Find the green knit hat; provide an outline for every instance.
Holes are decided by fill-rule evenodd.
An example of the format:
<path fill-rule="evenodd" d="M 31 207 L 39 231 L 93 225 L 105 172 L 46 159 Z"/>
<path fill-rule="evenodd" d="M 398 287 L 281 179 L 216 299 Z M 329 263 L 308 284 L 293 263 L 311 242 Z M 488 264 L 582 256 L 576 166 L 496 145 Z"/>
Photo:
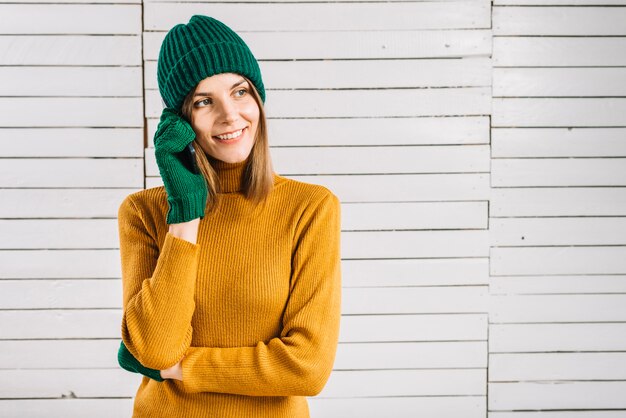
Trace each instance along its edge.
<path fill-rule="evenodd" d="M 166 35 L 162 43 L 158 59 L 157 77 L 160 94 L 167 107 L 180 111 L 184 98 L 199 82 L 208 77 L 217 74 L 230 72 L 240 74 L 250 79 L 259 93 L 264 104 L 265 102 L 265 92 L 260 70 L 257 61 L 244 41 L 231 29 L 223 23 L 211 17 L 202 15 L 193 15 L 190 19 L 188 24 L 177 24 Z"/>

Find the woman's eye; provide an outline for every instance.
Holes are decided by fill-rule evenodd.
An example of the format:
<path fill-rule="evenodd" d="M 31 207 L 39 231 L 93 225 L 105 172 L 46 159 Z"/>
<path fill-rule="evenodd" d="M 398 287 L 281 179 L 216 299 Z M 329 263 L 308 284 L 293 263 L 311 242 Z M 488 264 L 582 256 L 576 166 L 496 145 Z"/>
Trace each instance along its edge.
<path fill-rule="evenodd" d="M 242 92 L 244 92 L 244 94 L 248 92 L 247 91 L 246 89 L 241 89 L 237 91 L 237 93 Z"/>
<path fill-rule="evenodd" d="M 209 101 L 211 100 L 207 98 L 202 100 L 201 100 L 196 103 L 197 106 L 203 104 L 205 104 L 205 102 Z M 210 104 L 211 103 L 206 103 L 206 104 Z"/>

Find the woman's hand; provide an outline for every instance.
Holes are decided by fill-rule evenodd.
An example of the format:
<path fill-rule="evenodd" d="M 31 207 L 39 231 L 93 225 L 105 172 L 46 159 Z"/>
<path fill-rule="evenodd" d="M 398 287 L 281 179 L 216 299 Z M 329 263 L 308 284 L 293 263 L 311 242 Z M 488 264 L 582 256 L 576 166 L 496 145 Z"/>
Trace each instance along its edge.
<path fill-rule="evenodd" d="M 162 378 L 165 379 L 174 379 L 182 381 L 183 380 L 182 369 L 182 359 L 178 363 L 171 367 L 160 372 Z"/>
<path fill-rule="evenodd" d="M 167 215 L 167 223 L 172 224 L 186 222 L 198 218 L 202 218 L 204 214 L 208 192 L 206 182 L 203 175 L 193 173 L 183 164 L 181 152 L 196 138 L 195 132 L 189 123 L 172 108 L 164 108 L 154 139 L 156 161 L 166 190 L 169 207 Z"/>

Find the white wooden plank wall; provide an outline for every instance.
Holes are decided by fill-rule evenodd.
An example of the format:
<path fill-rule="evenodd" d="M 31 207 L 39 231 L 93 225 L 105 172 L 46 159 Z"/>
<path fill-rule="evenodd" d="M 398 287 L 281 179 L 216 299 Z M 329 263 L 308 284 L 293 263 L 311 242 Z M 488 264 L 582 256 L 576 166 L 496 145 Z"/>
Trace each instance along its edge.
<path fill-rule="evenodd" d="M 27 0 L 18 4 L 0 0 L 0 371 L 0 417 L 129 417 L 139 378 L 117 367 L 121 298 L 116 210 L 124 196 L 141 188 L 161 185 L 151 143 L 162 108 L 156 81 L 156 61 L 163 36 L 175 23 L 186 23 L 193 14 L 213 15 L 239 32 L 259 60 L 267 91 L 266 109 L 275 168 L 281 175 L 330 187 L 342 200 L 343 315 L 336 367 L 323 393 L 309 400 L 313 417 L 324 418 L 592 418 L 626 418 L 626 233 L 626 99 L 626 0 L 489 0 L 301 3 L 290 0 L 212 3 L 123 0 L 88 1 Z"/>
<path fill-rule="evenodd" d="M 0 4 L 0 417 L 130 417 L 132 395 L 139 380 L 117 366 L 121 316 L 121 286 L 116 215 L 119 204 L 127 194 L 144 188 L 144 138 L 142 64 L 141 56 L 142 8 L 140 3 L 117 4 L 109 0 L 105 4 Z"/>
<path fill-rule="evenodd" d="M 490 232 L 489 387 L 488 406 L 489 418 L 626 418 L 626 230 L 626 1 L 553 1 L 495 0 L 493 7 L 493 91 Z"/>

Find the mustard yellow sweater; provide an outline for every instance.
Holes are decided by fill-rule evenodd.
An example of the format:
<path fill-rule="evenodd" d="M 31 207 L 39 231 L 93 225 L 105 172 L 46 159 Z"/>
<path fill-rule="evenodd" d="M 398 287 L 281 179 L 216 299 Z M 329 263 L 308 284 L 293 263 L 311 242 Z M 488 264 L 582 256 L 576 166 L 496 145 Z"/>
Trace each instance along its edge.
<path fill-rule="evenodd" d="M 256 207 L 241 194 L 241 177 L 245 164 L 218 161 L 216 167 L 223 188 L 217 209 L 200 220 L 197 245 L 168 233 L 166 192 L 163 186 L 132 193 L 122 203 L 118 212 L 123 290 L 122 338 L 129 351 L 146 367 L 163 371 L 182 359 L 183 381 L 169 379 L 160 382 L 144 377 L 136 393 L 133 418 L 177 417 L 192 418 L 305 418 L 310 416 L 306 397 L 318 394 L 327 382 L 334 363 L 339 331 L 341 295 L 340 242 L 340 204 L 338 198 L 325 187 L 293 180 L 274 174 L 274 189 L 265 204 Z"/>

